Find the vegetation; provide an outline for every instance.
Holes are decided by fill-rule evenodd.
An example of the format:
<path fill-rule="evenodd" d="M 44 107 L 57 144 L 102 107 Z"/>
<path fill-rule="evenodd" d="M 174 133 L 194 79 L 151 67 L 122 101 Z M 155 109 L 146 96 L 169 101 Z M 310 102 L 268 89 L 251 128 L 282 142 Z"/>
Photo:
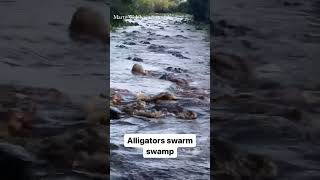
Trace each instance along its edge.
<path fill-rule="evenodd" d="M 113 17 L 115 15 L 123 16 L 128 15 L 145 15 L 153 13 L 176 13 L 178 12 L 192 14 L 194 18 L 194 21 L 204 22 L 208 22 L 209 18 L 209 0 L 119 0 L 117 1 L 112 1 L 111 12 L 112 26 L 116 26 L 126 23 L 122 20 L 114 20 Z"/>

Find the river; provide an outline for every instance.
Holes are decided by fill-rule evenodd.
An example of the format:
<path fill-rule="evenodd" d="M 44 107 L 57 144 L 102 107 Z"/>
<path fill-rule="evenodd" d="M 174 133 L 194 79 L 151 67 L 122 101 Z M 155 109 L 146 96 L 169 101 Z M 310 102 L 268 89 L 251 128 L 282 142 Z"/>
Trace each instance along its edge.
<path fill-rule="evenodd" d="M 198 113 L 197 120 L 185 120 L 177 119 L 173 117 L 163 118 L 157 120 L 147 121 L 134 117 L 128 117 L 117 120 L 111 120 L 110 125 L 110 137 L 112 146 L 116 146 L 118 148 L 111 148 L 111 179 L 205 179 L 209 179 L 210 169 L 210 145 L 209 141 L 210 131 L 210 103 L 209 99 L 210 85 L 210 42 L 209 33 L 204 29 L 183 21 L 190 18 L 189 16 L 179 15 L 156 15 L 154 16 L 139 17 L 129 20 L 140 24 L 136 26 L 127 26 L 118 28 L 111 33 L 110 55 L 111 59 L 110 66 L 110 87 L 116 89 L 125 89 L 135 94 L 141 92 L 148 95 L 155 95 L 161 92 L 170 92 L 178 94 L 185 91 L 174 83 L 152 76 L 136 76 L 131 73 L 131 69 L 134 64 L 139 63 L 146 69 L 162 74 L 168 73 L 168 67 L 173 67 L 184 72 L 175 74 L 186 79 L 191 87 L 197 91 L 207 96 L 206 103 L 193 103 L 189 104 L 188 108 Z M 142 153 L 142 149 L 125 148 L 123 145 L 123 137 L 125 133 L 150 133 L 154 134 L 161 133 L 173 134 L 178 133 L 197 134 L 197 144 L 196 148 L 178 148 L 178 158 L 174 159 L 143 159 Z M 141 58 L 143 62 L 136 62 L 137 58 Z"/>

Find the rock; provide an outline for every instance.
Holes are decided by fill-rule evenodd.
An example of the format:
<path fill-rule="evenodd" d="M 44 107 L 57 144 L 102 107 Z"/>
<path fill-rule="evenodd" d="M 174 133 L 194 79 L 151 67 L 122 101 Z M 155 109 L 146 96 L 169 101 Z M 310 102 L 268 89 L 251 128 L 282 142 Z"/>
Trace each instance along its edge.
<path fill-rule="evenodd" d="M 187 71 L 187 70 L 179 68 L 169 67 L 167 68 L 166 69 L 166 70 L 171 72 L 178 73 L 186 73 Z"/>
<path fill-rule="evenodd" d="M 172 73 L 166 73 L 159 78 L 165 80 L 166 80 L 176 83 L 177 85 L 184 86 L 188 86 L 188 82 L 184 79 L 178 78 Z"/>
<path fill-rule="evenodd" d="M 190 59 L 187 57 L 183 56 L 180 52 L 176 51 L 169 51 L 167 52 L 174 56 L 182 59 Z"/>
<path fill-rule="evenodd" d="M 3 142 L 1 142 L 0 145 L 0 163 L 1 175 L 1 179 L 8 180 L 19 180 L 23 179 L 26 180 L 30 180 L 34 178 L 32 178 L 31 167 L 32 163 L 35 162 L 35 157 L 24 149 L 23 147 Z"/>
<path fill-rule="evenodd" d="M 140 41 L 140 43 L 145 44 L 150 44 L 150 42 L 146 41 Z M 148 38 L 148 40 L 153 40 L 150 38 Z"/>
<path fill-rule="evenodd" d="M 165 46 L 161 45 L 158 45 L 152 44 L 147 48 L 149 49 L 153 52 L 165 52 Z"/>
<path fill-rule="evenodd" d="M 111 97 L 111 104 L 113 105 L 117 105 L 121 104 L 121 103 L 123 100 L 122 96 L 118 94 L 113 94 Z"/>
<path fill-rule="evenodd" d="M 143 59 L 141 58 L 135 57 L 131 60 L 138 62 L 143 62 Z"/>
<path fill-rule="evenodd" d="M 35 117 L 35 111 L 28 112 L 18 111 L 10 111 L 9 114 L 8 131 L 10 135 L 15 136 L 20 136 L 24 137 L 27 136 L 31 136 L 32 132 L 32 129 Z"/>
<path fill-rule="evenodd" d="M 142 65 L 138 64 L 134 64 L 131 71 L 133 73 L 131 74 L 138 75 L 146 75 L 147 74 L 145 70 L 143 69 Z"/>
<path fill-rule="evenodd" d="M 122 112 L 117 108 L 115 107 L 110 107 L 110 119 L 120 119 L 121 117 Z"/>
<path fill-rule="evenodd" d="M 126 42 L 123 44 L 130 45 L 136 45 L 136 43 L 134 42 Z"/>
<path fill-rule="evenodd" d="M 189 39 L 188 38 L 182 35 L 176 35 L 176 37 L 185 39 Z"/>
<path fill-rule="evenodd" d="M 124 45 L 116 45 L 115 47 L 126 49 L 127 49 L 129 48 Z"/>
<path fill-rule="evenodd" d="M 151 111 L 139 110 L 135 110 L 133 113 L 134 115 L 141 116 L 149 118 L 161 118 L 163 115 L 161 111 Z"/>
<path fill-rule="evenodd" d="M 72 18 L 71 23 L 69 27 L 70 32 L 72 37 L 79 39 L 79 37 L 84 36 L 86 36 L 100 40 L 106 43 L 108 38 L 108 27 L 106 22 L 102 14 L 91 8 L 87 7 L 81 7 L 77 9 Z"/>
<path fill-rule="evenodd" d="M 177 113 L 177 118 L 190 120 L 197 119 L 198 116 L 197 113 L 189 110 L 184 110 L 183 112 Z"/>
<path fill-rule="evenodd" d="M 177 100 L 177 97 L 172 94 L 168 92 L 161 92 L 161 93 L 155 96 L 151 97 L 149 101 L 153 101 L 164 100 Z"/>

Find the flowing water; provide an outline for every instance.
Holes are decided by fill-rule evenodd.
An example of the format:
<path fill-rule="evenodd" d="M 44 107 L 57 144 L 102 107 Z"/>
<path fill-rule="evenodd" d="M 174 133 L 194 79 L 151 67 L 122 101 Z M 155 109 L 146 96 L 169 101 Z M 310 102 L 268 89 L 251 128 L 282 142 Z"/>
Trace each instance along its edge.
<path fill-rule="evenodd" d="M 208 95 L 210 90 L 209 78 L 210 76 L 210 50 L 209 35 L 207 31 L 187 23 L 182 22 L 190 17 L 173 15 L 163 16 L 157 16 L 140 17 L 130 20 L 138 23 L 138 26 L 128 26 L 119 28 L 111 33 L 111 44 L 110 83 L 112 88 L 129 90 L 134 93 L 142 92 L 149 95 L 153 95 L 160 92 L 169 91 L 173 92 L 183 90 L 170 81 L 163 80 L 158 77 L 142 76 L 136 76 L 131 74 L 131 69 L 134 63 L 139 63 L 147 70 L 151 70 L 160 73 L 168 73 L 166 68 L 171 67 L 186 70 L 178 75 L 188 81 L 191 86 Z M 110 134 L 111 144 L 119 146 L 111 151 L 111 179 L 205 179 L 209 179 L 210 165 L 209 159 L 210 157 L 209 141 L 210 125 L 210 111 L 209 102 L 204 105 L 193 104 L 187 107 L 198 113 L 198 118 L 192 121 L 180 120 L 172 117 L 168 118 L 164 118 L 156 121 L 147 121 L 131 117 L 118 120 L 111 120 Z M 130 148 L 123 147 L 123 137 L 125 133 L 150 133 L 155 134 L 165 133 L 169 134 L 180 133 L 197 134 L 197 148 L 178 148 L 178 158 L 174 159 L 143 159 L 142 149 Z M 134 57 L 143 59 L 143 62 L 136 62 L 132 60 Z"/>

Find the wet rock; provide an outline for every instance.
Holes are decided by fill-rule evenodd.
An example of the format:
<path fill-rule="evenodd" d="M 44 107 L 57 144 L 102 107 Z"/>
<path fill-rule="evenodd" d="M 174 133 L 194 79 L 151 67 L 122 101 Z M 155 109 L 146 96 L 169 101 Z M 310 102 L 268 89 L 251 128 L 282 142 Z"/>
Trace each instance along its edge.
<path fill-rule="evenodd" d="M 133 73 L 131 74 L 138 75 L 146 75 L 147 74 L 145 70 L 143 69 L 142 65 L 138 64 L 134 64 L 131 71 Z"/>
<path fill-rule="evenodd" d="M 143 59 L 141 58 L 135 57 L 131 60 L 138 62 L 143 62 Z"/>
<path fill-rule="evenodd" d="M 198 116 L 196 112 L 188 110 L 184 110 L 184 111 L 177 113 L 177 118 L 189 120 L 197 119 Z"/>
<path fill-rule="evenodd" d="M 113 105 L 117 105 L 121 104 L 121 103 L 123 100 L 122 96 L 118 94 L 113 94 L 111 97 L 111 104 Z"/>
<path fill-rule="evenodd" d="M 116 45 L 115 47 L 126 49 L 128 49 L 128 47 L 124 45 Z"/>
<path fill-rule="evenodd" d="M 31 164 L 35 161 L 35 157 L 30 153 L 26 151 L 23 147 L 3 142 L 1 142 L 0 145 L 0 161 L 1 175 L 1 179 L 14 180 L 19 180 L 23 179 L 25 180 L 29 180 L 33 179 L 32 177 L 31 168 Z"/>
<path fill-rule="evenodd" d="M 179 78 L 177 77 L 172 73 L 166 73 L 159 78 L 165 80 L 166 80 L 176 83 L 177 85 L 184 86 L 188 86 L 188 82 L 184 79 Z"/>
<path fill-rule="evenodd" d="M 188 39 L 189 38 L 182 35 L 176 35 L 176 37 L 184 39 Z"/>
<path fill-rule="evenodd" d="M 181 52 L 175 51 L 168 51 L 168 53 L 169 53 L 176 57 L 183 59 L 189 59 L 189 58 L 182 55 Z"/>
<path fill-rule="evenodd" d="M 179 68 L 170 67 L 166 68 L 166 70 L 174 73 L 186 73 L 187 71 L 187 70 L 180 68 Z"/>
<path fill-rule="evenodd" d="M 124 42 L 124 44 L 129 45 L 136 45 L 136 43 L 134 42 Z"/>
<path fill-rule="evenodd" d="M 71 35 L 71 37 L 75 38 L 79 39 L 78 38 L 82 36 L 86 36 L 98 39 L 104 41 L 102 42 L 107 42 L 108 36 L 108 29 L 107 24 L 104 18 L 100 13 L 93 9 L 88 7 L 81 7 L 77 9 L 72 18 L 71 23 L 69 27 Z"/>
<path fill-rule="evenodd" d="M 115 107 L 110 107 L 110 119 L 120 119 L 121 117 L 122 112 L 117 108 Z"/>
<path fill-rule="evenodd" d="M 152 44 L 147 48 L 154 52 L 164 52 L 165 50 L 165 46 L 161 45 L 158 45 Z"/>
<path fill-rule="evenodd" d="M 155 105 L 154 108 L 159 111 L 166 112 L 174 114 L 177 118 L 182 119 L 190 120 L 197 119 L 198 116 L 196 112 L 189 110 L 188 110 L 184 108 L 175 101 L 171 100 L 158 100 Z"/>
<path fill-rule="evenodd" d="M 165 92 L 161 92 L 161 93 L 150 98 L 149 101 L 153 101 L 164 100 L 177 100 L 177 97 L 172 94 L 173 93 Z"/>
<path fill-rule="evenodd" d="M 133 113 L 134 115 L 141 116 L 149 118 L 161 118 L 163 116 L 162 112 L 158 111 L 153 111 L 139 110 L 135 110 Z"/>
<path fill-rule="evenodd" d="M 140 41 L 140 43 L 145 44 L 150 44 L 150 42 L 146 41 Z M 147 38 L 150 40 L 153 40 L 151 39 Z"/>

